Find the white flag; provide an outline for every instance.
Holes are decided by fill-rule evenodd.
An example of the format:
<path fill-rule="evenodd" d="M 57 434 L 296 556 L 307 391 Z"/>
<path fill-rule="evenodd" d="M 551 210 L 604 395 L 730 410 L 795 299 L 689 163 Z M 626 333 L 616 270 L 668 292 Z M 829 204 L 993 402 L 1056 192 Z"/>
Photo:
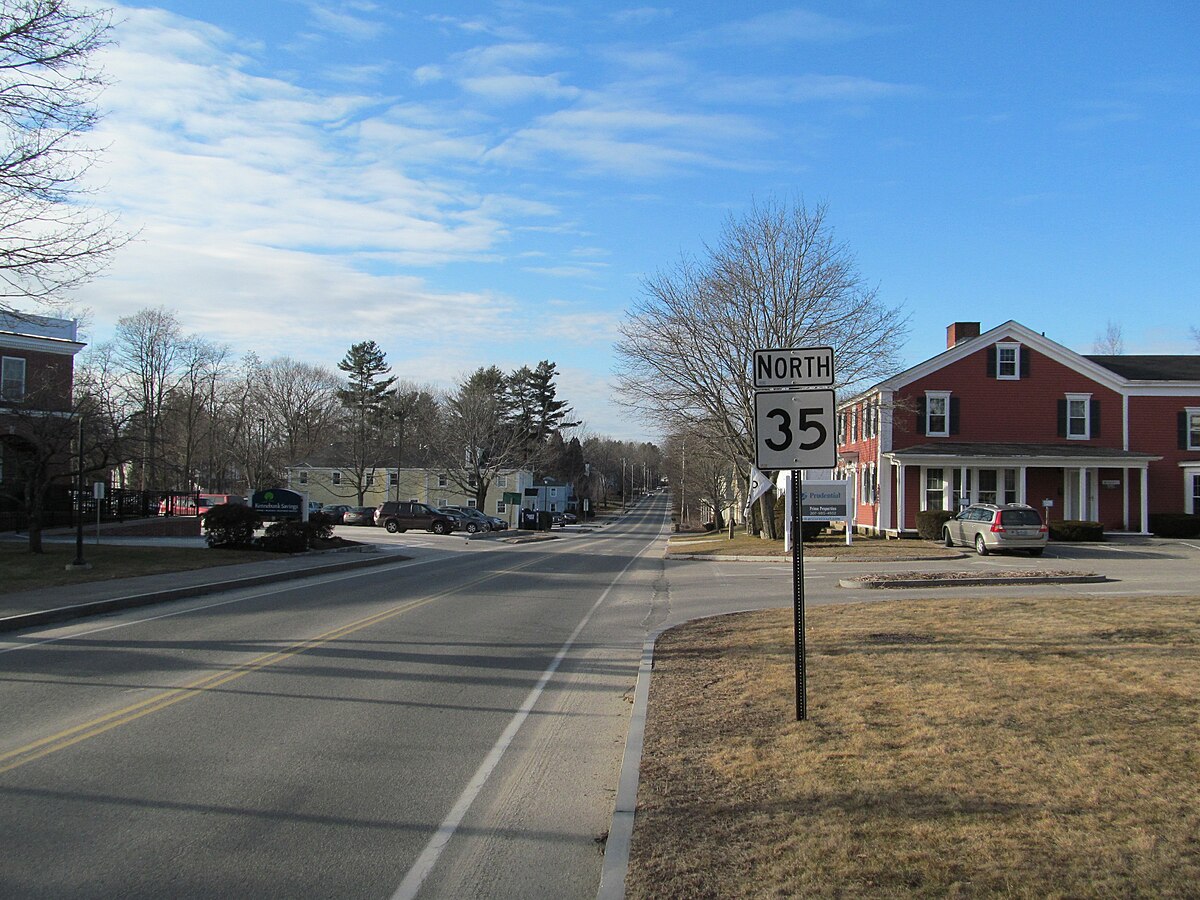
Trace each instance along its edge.
<path fill-rule="evenodd" d="M 784 523 L 784 553 L 792 552 L 794 536 L 792 528 L 792 497 L 791 486 L 794 473 L 790 470 L 781 470 L 776 481 L 776 488 L 785 498 Z"/>
<path fill-rule="evenodd" d="M 748 517 L 754 503 L 772 487 L 771 479 L 752 464 L 749 482 L 749 491 L 744 513 Z"/>

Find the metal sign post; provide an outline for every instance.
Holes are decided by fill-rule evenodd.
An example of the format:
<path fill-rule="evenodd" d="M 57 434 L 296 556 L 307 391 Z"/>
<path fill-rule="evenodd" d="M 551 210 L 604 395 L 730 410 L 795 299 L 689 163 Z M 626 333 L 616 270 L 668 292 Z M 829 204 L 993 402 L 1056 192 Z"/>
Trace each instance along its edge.
<path fill-rule="evenodd" d="M 791 492 L 791 523 L 793 539 L 793 588 L 796 691 L 796 721 L 806 721 L 807 714 L 804 578 L 803 573 L 803 544 L 801 526 L 801 470 L 793 470 L 790 488 Z"/>
<path fill-rule="evenodd" d="M 813 390 L 834 385 L 833 349 L 828 347 L 775 350 L 756 350 L 754 355 L 755 413 L 755 466 L 761 469 L 791 470 L 790 500 L 793 547 L 793 595 L 797 722 L 807 718 L 806 652 L 802 524 L 802 468 L 831 469 L 836 465 L 835 403 L 834 390 Z"/>

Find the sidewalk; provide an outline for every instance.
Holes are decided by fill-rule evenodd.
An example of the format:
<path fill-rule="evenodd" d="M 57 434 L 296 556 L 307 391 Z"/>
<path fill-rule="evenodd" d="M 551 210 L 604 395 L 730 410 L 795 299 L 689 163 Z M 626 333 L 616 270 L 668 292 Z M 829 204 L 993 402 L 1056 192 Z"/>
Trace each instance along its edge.
<path fill-rule="evenodd" d="M 248 563 L 120 579 L 87 582 L 69 587 L 56 587 L 0 594 L 0 632 L 9 631 L 167 601 L 222 591 L 290 580 L 352 569 L 393 563 L 408 558 L 397 552 L 388 552 L 372 547 L 364 549 L 325 551 L 311 554 L 256 559 Z"/>

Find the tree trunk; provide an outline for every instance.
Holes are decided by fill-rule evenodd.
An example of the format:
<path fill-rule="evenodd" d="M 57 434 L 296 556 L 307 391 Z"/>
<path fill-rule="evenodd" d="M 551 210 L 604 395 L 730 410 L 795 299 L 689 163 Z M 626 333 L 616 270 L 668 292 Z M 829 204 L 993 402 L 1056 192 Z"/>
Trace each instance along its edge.
<path fill-rule="evenodd" d="M 769 491 L 758 499 L 758 508 L 762 521 L 762 536 L 766 539 L 775 541 L 778 537 L 775 526 L 774 514 L 775 496 L 773 492 Z"/>

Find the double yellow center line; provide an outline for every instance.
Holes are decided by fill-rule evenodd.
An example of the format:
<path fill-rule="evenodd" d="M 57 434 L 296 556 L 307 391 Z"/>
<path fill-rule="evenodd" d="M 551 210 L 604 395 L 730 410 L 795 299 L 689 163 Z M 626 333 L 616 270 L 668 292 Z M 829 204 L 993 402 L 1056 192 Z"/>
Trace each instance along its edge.
<path fill-rule="evenodd" d="M 34 741 L 0 755 L 0 774 L 7 772 L 209 691 L 313 649 L 496 578 L 516 573 L 547 557 L 539 556 L 522 564 L 487 574 L 464 584 L 426 597 L 410 601 L 259 657 L 162 692 L 144 700 Z"/>

